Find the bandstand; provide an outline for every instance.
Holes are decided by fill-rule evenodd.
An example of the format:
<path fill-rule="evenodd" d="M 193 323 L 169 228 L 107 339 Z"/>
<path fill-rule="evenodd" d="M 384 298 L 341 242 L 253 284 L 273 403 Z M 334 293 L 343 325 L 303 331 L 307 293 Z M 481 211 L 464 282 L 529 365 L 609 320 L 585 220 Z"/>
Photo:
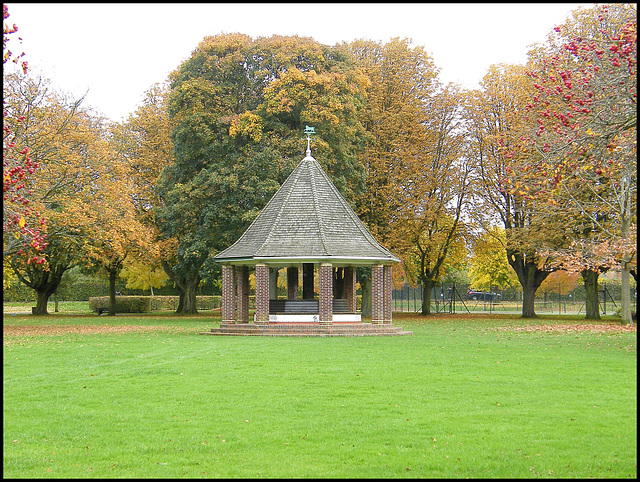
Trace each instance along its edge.
<path fill-rule="evenodd" d="M 222 320 L 219 328 L 214 328 L 205 334 L 229 335 L 336 336 L 391 335 L 412 334 L 392 324 L 392 265 L 401 260 L 375 240 L 328 177 L 316 159 L 311 156 L 310 139 L 308 135 L 306 155 L 239 239 L 231 246 L 215 256 L 215 261 L 222 263 Z M 371 322 L 364 322 L 356 306 L 356 268 L 360 266 L 371 266 Z M 255 271 L 255 315 L 249 320 L 249 273 Z M 278 274 L 281 269 L 286 270 L 287 289 L 286 299 L 278 299 L 276 289 Z M 342 273 L 339 299 L 334 297 L 334 280 L 338 271 Z M 317 299 L 314 279 L 318 282 Z"/>

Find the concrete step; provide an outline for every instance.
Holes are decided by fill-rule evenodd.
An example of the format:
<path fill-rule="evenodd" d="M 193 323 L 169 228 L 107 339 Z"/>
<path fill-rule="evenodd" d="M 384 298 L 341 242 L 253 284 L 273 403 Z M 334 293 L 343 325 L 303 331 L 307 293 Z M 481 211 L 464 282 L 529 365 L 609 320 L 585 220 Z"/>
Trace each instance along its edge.
<path fill-rule="evenodd" d="M 249 336 L 253 335 L 272 336 L 368 336 L 411 335 L 413 332 L 403 330 L 401 327 L 397 327 L 392 324 L 379 324 L 374 325 L 367 323 L 357 323 L 341 324 L 321 325 L 317 323 L 273 324 L 258 325 L 260 324 L 246 323 L 248 324 L 221 324 L 220 327 L 211 329 L 211 331 L 200 333 L 204 335 L 224 335 Z"/>

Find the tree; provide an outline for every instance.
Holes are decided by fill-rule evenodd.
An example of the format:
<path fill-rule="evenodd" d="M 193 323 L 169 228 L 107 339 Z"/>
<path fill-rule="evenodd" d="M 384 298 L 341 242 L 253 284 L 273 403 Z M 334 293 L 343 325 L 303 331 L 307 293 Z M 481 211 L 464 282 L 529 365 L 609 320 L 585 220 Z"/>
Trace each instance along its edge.
<path fill-rule="evenodd" d="M 432 290 L 440 280 L 447 266 L 464 258 L 466 254 L 464 239 L 467 234 L 467 227 L 461 218 L 468 199 L 470 166 L 463 153 L 465 144 L 460 117 L 460 93 L 456 88 L 449 86 L 435 93 L 426 104 L 422 124 L 425 128 L 425 141 L 420 152 L 406 164 L 406 171 L 396 184 L 398 207 L 392 223 L 393 231 L 393 244 L 404 254 L 403 259 L 408 264 L 407 255 L 418 260 L 419 276 L 423 292 L 422 315 L 430 315 L 430 298 Z"/>
<path fill-rule="evenodd" d="M 29 148 L 20 144 L 20 130 L 25 117 L 15 104 L 8 104 L 3 99 L 3 258 L 9 255 L 14 254 L 21 248 L 30 247 L 35 253 L 28 262 L 42 263 L 43 259 L 39 254 L 46 245 L 45 236 L 43 229 L 43 221 L 38 211 L 29 205 L 31 194 L 25 187 L 25 179 L 33 175 L 39 165 L 30 158 Z M 16 55 L 6 47 L 10 40 L 9 35 L 17 33 L 18 28 L 15 24 L 11 27 L 5 24 L 3 30 L 3 65 L 10 61 L 16 64 L 20 63 L 22 71 L 26 75 L 28 68 L 27 61 L 20 60 L 25 54 Z M 10 16 L 7 5 L 3 5 L 3 16 L 5 20 Z M 10 94 L 4 89 L 7 84 L 3 84 L 3 92 L 5 100 Z"/>
<path fill-rule="evenodd" d="M 432 60 L 422 47 L 411 48 L 411 40 L 395 38 L 386 44 L 362 40 L 353 41 L 348 47 L 355 57 L 357 64 L 370 79 L 366 89 L 366 102 L 360 112 L 360 119 L 368 134 L 361 159 L 366 170 L 365 193 L 357 199 L 356 211 L 371 233 L 384 245 L 390 248 L 391 222 L 399 202 L 397 189 L 410 163 L 416 160 L 426 141 L 425 127 L 422 123 L 426 117 L 425 110 L 429 99 L 437 89 L 435 81 L 437 72 Z"/>
<path fill-rule="evenodd" d="M 195 294 L 210 256 L 232 244 L 255 217 L 302 157 L 306 146 L 301 138 L 304 125 L 314 125 L 318 134 L 315 153 L 340 191 L 358 193 L 364 173 L 358 164 L 357 149 L 362 129 L 356 116 L 363 77 L 352 71 L 345 51 L 327 47 L 307 38 L 275 36 L 254 41 L 246 35 L 230 34 L 205 38 L 191 56 L 171 76 L 169 115 L 173 126 L 172 139 L 175 150 L 175 163 L 163 170 L 158 185 L 162 203 L 156 211 L 156 220 L 163 236 L 178 239 L 175 261 L 169 268 L 173 282 L 184 291 L 183 313 L 196 313 Z"/>
<path fill-rule="evenodd" d="M 172 273 L 171 269 L 173 265 L 175 238 L 161 236 L 159 228 L 155 223 L 155 212 L 162 204 L 156 185 L 162 170 L 174 162 L 173 144 L 170 137 L 172 131 L 167 108 L 168 84 L 154 84 L 146 93 L 142 105 L 123 123 L 113 125 L 111 131 L 112 139 L 118 156 L 128 171 L 127 178 L 131 180 L 130 189 L 130 197 L 134 211 L 134 223 L 140 225 L 146 236 L 145 240 L 138 238 L 138 243 L 150 247 L 142 252 L 138 249 L 134 249 L 131 256 L 123 261 L 123 268 L 119 275 L 128 280 L 127 286 L 151 289 L 162 286 Z M 183 306 L 183 294 L 181 290 L 181 301 L 178 306 Z M 165 260 L 166 273 L 162 273 Z"/>
<path fill-rule="evenodd" d="M 160 288 L 164 286 L 169 279 L 164 270 L 159 264 L 155 266 L 151 265 L 148 259 L 141 257 L 132 257 L 125 261 L 124 265 L 119 274 L 121 278 L 125 279 L 127 288 L 135 289 L 150 290 L 151 297 L 154 295 L 153 288 Z"/>
<path fill-rule="evenodd" d="M 481 289 L 496 286 L 501 289 L 517 286 L 519 283 L 514 271 L 509 265 L 506 255 L 506 238 L 505 229 L 498 226 L 492 226 L 472 239 L 472 256 L 470 260 L 470 274 L 473 286 Z"/>
<path fill-rule="evenodd" d="M 466 105 L 467 111 L 466 117 L 469 121 L 469 155 L 473 157 L 474 167 L 472 179 L 474 196 L 474 207 L 470 214 L 476 223 L 485 230 L 499 222 L 505 227 L 507 261 L 514 270 L 523 289 L 522 317 L 527 318 L 536 317 L 534 303 L 536 290 L 548 275 L 558 268 L 550 257 L 544 253 L 544 249 L 564 242 L 562 238 L 554 235 L 559 224 L 557 219 L 547 215 L 525 190 L 513 190 L 509 184 L 509 173 L 518 169 L 519 163 L 525 162 L 524 156 L 509 149 L 521 135 L 524 123 L 521 114 L 533 88 L 521 66 L 493 65 L 483 80 L 480 90 L 470 92 Z"/>
<path fill-rule="evenodd" d="M 365 195 L 359 198 L 356 211 L 381 243 L 398 252 L 403 259 L 408 276 L 421 281 L 424 290 L 423 315 L 430 312 L 429 294 L 444 271 L 444 267 L 460 235 L 460 215 L 466 192 L 465 181 L 466 169 L 461 156 L 462 136 L 457 130 L 459 121 L 458 100 L 459 93 L 452 86 L 442 87 L 436 81 L 437 71 L 432 60 L 422 47 L 411 48 L 409 40 L 396 38 L 385 44 L 359 40 L 348 45 L 370 81 L 367 91 L 367 101 L 360 115 L 369 135 L 362 160 L 367 170 Z M 360 285 L 367 286 L 366 280 L 362 279 Z"/>
<path fill-rule="evenodd" d="M 151 233 L 137 218 L 132 199 L 132 187 L 129 181 L 127 165 L 121 162 L 112 151 L 102 170 L 100 184 L 96 183 L 92 197 L 92 209 L 77 214 L 82 217 L 87 234 L 83 249 L 88 263 L 105 270 L 109 277 L 110 299 L 109 316 L 115 316 L 116 296 L 115 286 L 117 278 L 128 256 L 146 254 L 153 258 L 157 249 L 152 242 Z"/>
<path fill-rule="evenodd" d="M 543 282 L 540 287 L 540 290 L 544 293 L 545 301 L 548 293 L 555 293 L 560 296 L 566 295 L 576 288 L 580 274 L 576 272 L 572 272 L 563 270 L 557 270 L 550 274 Z"/>
<path fill-rule="evenodd" d="M 46 227 L 47 245 L 40 253 L 43 263 L 28 263 L 37 254 L 32 246 L 21 247 L 6 258 L 19 280 L 37 292 L 37 303 L 33 314 L 47 314 L 47 303 L 50 296 L 56 290 L 64 272 L 76 264 L 85 245 L 103 226 L 91 224 L 91 209 L 97 207 L 95 197 L 104 178 L 105 167 L 112 158 L 104 154 L 108 152 L 107 141 L 99 127 L 100 122 L 88 113 L 78 109 L 82 100 L 69 101 L 61 94 L 50 91 L 46 80 L 10 75 L 5 77 L 5 102 L 12 110 L 22 112 L 24 119 L 16 133 L 21 144 L 28 148 L 34 161 L 39 165 L 38 176 L 25 178 L 25 189 L 32 193 L 30 202 L 43 219 Z"/>
<path fill-rule="evenodd" d="M 575 21 L 555 29 L 556 34 L 550 37 L 548 48 L 533 52 L 528 73 L 535 82 L 536 93 L 527 107 L 527 114 L 537 125 L 521 137 L 518 148 L 527 158 L 512 175 L 512 190 L 526 188 L 530 197 L 545 201 L 574 219 L 572 243 L 563 253 L 568 265 L 572 265 L 571 258 L 581 257 L 588 251 L 593 257 L 598 251 L 600 258 L 596 263 L 591 259 L 589 270 L 598 270 L 600 266 L 616 267 L 622 271 L 622 323 L 632 323 L 629 280 L 631 266 L 636 256 L 637 196 L 637 17 L 635 6 L 620 5 L 579 12 Z M 603 243 L 610 249 L 607 253 L 602 250 Z"/>

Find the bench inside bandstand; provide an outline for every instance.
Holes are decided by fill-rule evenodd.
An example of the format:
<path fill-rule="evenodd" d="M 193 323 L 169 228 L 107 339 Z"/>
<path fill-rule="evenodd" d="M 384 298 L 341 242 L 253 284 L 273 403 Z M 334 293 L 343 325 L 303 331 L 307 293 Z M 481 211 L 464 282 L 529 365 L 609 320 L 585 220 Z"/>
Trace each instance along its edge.
<path fill-rule="evenodd" d="M 286 322 L 284 323 L 299 322 L 306 323 L 319 321 L 319 300 L 295 300 L 269 299 L 269 322 Z M 349 311 L 348 300 L 344 299 L 333 299 L 333 322 L 361 322 L 361 314 Z"/>

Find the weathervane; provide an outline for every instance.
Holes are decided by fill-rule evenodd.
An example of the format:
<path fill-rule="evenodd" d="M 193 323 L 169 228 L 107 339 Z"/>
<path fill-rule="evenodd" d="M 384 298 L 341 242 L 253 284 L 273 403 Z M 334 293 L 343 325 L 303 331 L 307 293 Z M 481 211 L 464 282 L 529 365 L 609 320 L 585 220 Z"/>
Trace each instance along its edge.
<path fill-rule="evenodd" d="M 310 139 L 311 141 L 310 135 L 315 135 L 315 128 L 310 126 L 306 125 L 304 133 L 308 136 L 306 137 L 307 141 L 307 149 L 306 154 L 307 156 L 311 156 L 310 143 Z"/>

